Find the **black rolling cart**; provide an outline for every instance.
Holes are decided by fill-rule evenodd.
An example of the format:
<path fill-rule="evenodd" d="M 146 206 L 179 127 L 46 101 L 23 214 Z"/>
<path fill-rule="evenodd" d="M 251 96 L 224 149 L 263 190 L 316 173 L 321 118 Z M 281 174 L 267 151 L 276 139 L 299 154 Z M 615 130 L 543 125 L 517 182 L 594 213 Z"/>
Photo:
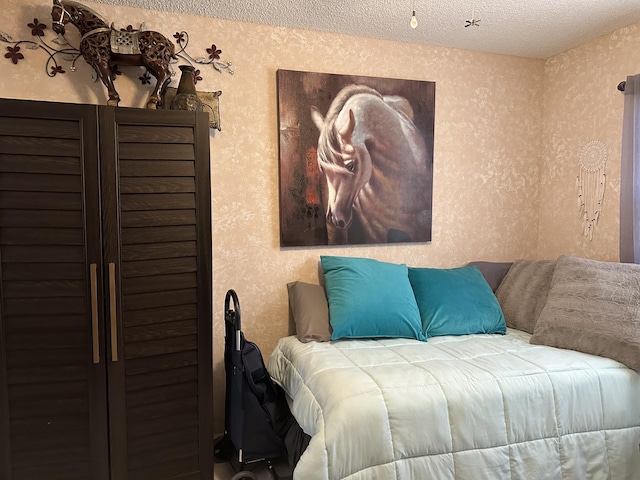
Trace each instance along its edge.
<path fill-rule="evenodd" d="M 241 315 L 238 297 L 234 290 L 229 290 L 226 295 L 224 308 L 225 322 L 225 348 L 224 359 L 226 379 L 225 410 L 225 433 L 214 441 L 214 458 L 216 462 L 229 462 L 235 473 L 232 480 L 287 480 L 292 478 L 292 469 L 289 465 L 287 451 L 284 441 L 278 434 L 278 427 L 283 417 L 291 416 L 282 390 L 273 383 L 266 368 L 260 351 L 256 344 L 245 339 L 241 326 Z"/>

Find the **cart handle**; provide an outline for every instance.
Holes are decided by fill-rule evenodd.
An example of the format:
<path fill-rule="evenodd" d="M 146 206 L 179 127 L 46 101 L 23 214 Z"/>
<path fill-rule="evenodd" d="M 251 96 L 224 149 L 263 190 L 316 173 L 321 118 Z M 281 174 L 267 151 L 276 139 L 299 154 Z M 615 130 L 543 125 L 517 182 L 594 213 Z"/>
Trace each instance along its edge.
<path fill-rule="evenodd" d="M 241 331 L 241 317 L 240 306 L 237 294 L 233 289 L 227 291 L 225 299 L 225 320 L 233 325 L 237 331 Z M 234 301 L 233 302 L 233 310 L 230 309 L 230 300 Z"/>

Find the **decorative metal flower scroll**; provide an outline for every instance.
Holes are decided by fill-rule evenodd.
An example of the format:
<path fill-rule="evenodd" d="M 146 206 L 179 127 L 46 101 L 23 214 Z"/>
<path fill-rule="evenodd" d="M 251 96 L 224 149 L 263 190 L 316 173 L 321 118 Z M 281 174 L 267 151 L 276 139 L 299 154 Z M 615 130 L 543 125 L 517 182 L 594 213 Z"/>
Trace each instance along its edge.
<path fill-rule="evenodd" d="M 176 54 L 178 57 L 183 59 L 196 68 L 195 75 L 194 74 L 196 83 L 201 80 L 200 70 L 193 64 L 210 65 L 219 72 L 225 70 L 232 74 L 235 72 L 231 67 L 232 63 L 230 61 L 224 62 L 219 61 L 222 51 L 213 43 L 211 47 L 206 49 L 208 57 L 193 58 L 187 51 L 187 47 L 189 42 L 189 34 L 185 31 L 180 32 L 176 32 L 173 36 L 176 40 L 176 42 L 180 49 Z"/>
<path fill-rule="evenodd" d="M 67 73 L 58 62 L 59 57 L 71 63 L 70 70 L 75 71 L 75 63 L 80 56 L 80 51 L 76 48 L 70 46 L 66 40 L 56 37 L 51 40 L 52 45 L 44 40 L 45 32 L 47 25 L 39 22 L 37 18 L 34 18 L 33 22 L 27 24 L 36 40 L 28 40 L 14 41 L 10 35 L 0 31 L 0 40 L 14 45 L 6 47 L 7 53 L 3 56 L 16 64 L 26 58 L 22 52 L 22 47 L 32 50 L 42 49 L 48 56 L 45 65 L 45 69 L 48 76 L 53 77 L 57 75 Z"/>
<path fill-rule="evenodd" d="M 69 43 L 64 36 L 57 36 L 47 42 L 45 38 L 45 33 L 48 29 L 47 25 L 35 18 L 27 25 L 31 30 L 32 40 L 22 40 L 16 41 L 9 35 L 0 30 L 0 41 L 12 44 L 6 47 L 5 58 L 16 64 L 20 61 L 25 59 L 26 50 L 43 50 L 46 54 L 45 71 L 49 77 L 67 73 L 61 61 L 63 60 L 71 65 L 67 68 L 72 72 L 76 70 L 76 62 L 81 56 L 80 50 Z M 201 71 L 196 65 L 210 65 L 218 72 L 226 71 L 230 74 L 234 73 L 230 61 L 224 62 L 220 61 L 221 50 L 214 44 L 206 50 L 207 56 L 195 58 L 187 51 L 189 36 L 185 30 L 173 35 L 179 48 L 176 55 L 180 60 L 173 63 L 177 63 L 181 60 L 195 67 L 195 82 L 202 81 Z M 142 85 L 149 84 L 152 78 L 147 70 L 138 78 Z M 144 30 L 144 23 L 136 30 L 130 25 L 120 30 L 130 32 Z M 113 65 L 111 71 L 112 78 L 122 74 L 117 65 Z M 94 80 L 98 79 L 94 73 Z"/>

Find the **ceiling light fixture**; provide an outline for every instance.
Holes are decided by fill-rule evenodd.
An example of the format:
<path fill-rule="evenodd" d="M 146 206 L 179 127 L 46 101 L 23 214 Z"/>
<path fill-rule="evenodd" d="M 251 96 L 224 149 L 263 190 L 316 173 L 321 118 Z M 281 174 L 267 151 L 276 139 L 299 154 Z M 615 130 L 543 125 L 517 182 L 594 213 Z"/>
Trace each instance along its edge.
<path fill-rule="evenodd" d="M 413 29 L 417 28 L 418 24 L 417 18 L 416 17 L 416 13 L 414 9 L 412 12 L 412 16 L 410 22 L 410 27 Z"/>

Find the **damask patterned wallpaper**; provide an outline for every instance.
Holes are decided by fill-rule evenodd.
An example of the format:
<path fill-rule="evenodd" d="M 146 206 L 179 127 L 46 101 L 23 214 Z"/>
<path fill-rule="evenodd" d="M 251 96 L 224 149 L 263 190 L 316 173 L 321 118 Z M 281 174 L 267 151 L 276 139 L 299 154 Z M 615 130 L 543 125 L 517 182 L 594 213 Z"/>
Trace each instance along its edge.
<path fill-rule="evenodd" d="M 214 42 L 222 51 L 221 59 L 233 61 L 234 76 L 203 67 L 198 89 L 206 91 L 221 90 L 221 131 L 211 133 L 212 209 L 213 230 L 215 431 L 223 429 L 223 303 L 226 290 L 235 288 L 242 304 L 243 328 L 248 338 L 257 342 L 267 358 L 279 338 L 289 333 L 286 283 L 295 280 L 318 282 L 318 262 L 320 254 L 370 257 L 417 266 L 454 267 L 472 260 L 506 261 L 521 258 L 550 258 L 566 252 L 602 259 L 617 259 L 617 221 L 622 95 L 614 89 L 617 82 L 640 70 L 640 24 L 545 61 L 458 50 L 178 15 L 85 2 L 120 28 L 141 23 L 170 37 L 177 31 L 188 30 L 193 56 L 204 56 Z M 278 139 L 276 69 L 284 69 L 435 81 L 436 85 L 433 203 L 433 242 L 425 244 L 280 249 L 279 242 L 278 187 Z M 23 50 L 27 58 L 16 65 L 0 56 L 0 97 L 105 104 L 107 96 L 101 83 L 92 81 L 90 68 L 81 60 L 76 71 L 50 78 L 46 77 L 42 52 Z M 575 183 L 580 148 L 595 136 L 609 147 L 605 206 L 592 242 L 583 237 L 576 204 Z M 28 25 L 35 17 L 50 27 L 51 3 L 38 0 L 4 0 L 0 30 L 19 40 L 32 37 Z M 138 83 L 139 70 L 125 70 L 115 81 L 125 106 L 143 106 L 149 90 Z M 472 33 L 461 27 L 459 35 Z"/>
<path fill-rule="evenodd" d="M 628 76 L 640 73 L 640 24 L 636 24 L 549 59 L 545 62 L 544 101 L 540 195 L 538 258 L 552 258 L 567 253 L 603 260 L 619 261 L 619 210 L 621 142 L 624 95 L 615 87 Z M 600 217 L 593 230 L 592 241 L 582 235 L 576 180 L 580 173 L 580 158 L 586 145 L 593 141 L 604 147 L 598 154 L 600 160 L 593 164 L 604 164 L 604 194 Z"/>

